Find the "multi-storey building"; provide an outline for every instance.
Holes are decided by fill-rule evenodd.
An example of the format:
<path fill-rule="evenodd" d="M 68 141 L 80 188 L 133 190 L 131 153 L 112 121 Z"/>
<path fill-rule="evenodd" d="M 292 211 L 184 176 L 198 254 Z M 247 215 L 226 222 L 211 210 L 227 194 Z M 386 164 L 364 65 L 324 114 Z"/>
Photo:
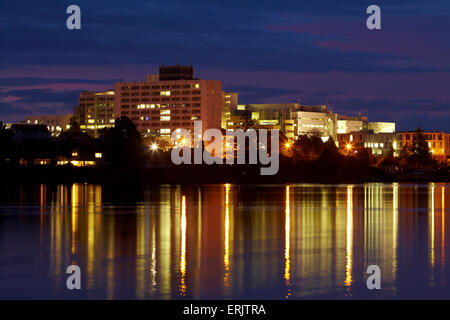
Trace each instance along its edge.
<path fill-rule="evenodd" d="M 61 132 L 69 129 L 70 119 L 72 115 L 70 114 L 66 114 L 62 115 L 47 115 L 33 116 L 35 115 L 26 116 L 23 123 L 30 124 L 37 124 L 46 125 L 52 136 L 58 136 Z"/>
<path fill-rule="evenodd" d="M 114 126 L 115 119 L 114 106 L 114 91 L 111 90 L 103 92 L 82 92 L 79 97 L 79 102 L 78 107 L 75 108 L 74 113 L 75 116 L 79 122 L 81 131 L 89 133 L 88 134 L 93 137 L 98 137 L 100 128 L 101 129 Z"/>
<path fill-rule="evenodd" d="M 382 133 L 391 133 L 395 132 L 395 123 L 391 122 L 368 122 L 367 127 L 368 130 L 372 130 L 375 134 Z"/>
<path fill-rule="evenodd" d="M 394 147 L 394 143 L 396 135 L 395 133 L 365 133 L 364 136 L 364 147 L 371 149 L 371 153 L 375 155 L 379 155 L 388 154 L 389 152 L 393 152 L 393 155 L 396 155 Z"/>
<path fill-rule="evenodd" d="M 252 115 L 257 119 L 260 126 L 278 126 L 288 139 L 294 139 L 293 118 L 293 112 L 300 106 L 296 103 L 286 103 L 282 104 L 250 104 L 245 107 L 252 111 Z"/>
<path fill-rule="evenodd" d="M 450 134 L 442 132 L 422 132 L 423 135 L 428 144 L 428 146 L 433 157 L 435 159 L 440 162 L 445 162 L 450 160 Z M 405 147 L 409 147 L 413 145 L 418 139 L 418 133 L 415 131 L 410 131 L 408 132 L 400 132 L 396 133 L 394 143 L 393 141 L 393 146 L 396 154 L 399 154 L 400 150 Z"/>
<path fill-rule="evenodd" d="M 231 117 L 231 113 L 238 108 L 238 93 L 230 92 L 222 92 L 222 97 L 223 101 L 221 117 L 221 128 L 226 129 L 227 127 L 227 122 Z"/>
<path fill-rule="evenodd" d="M 293 113 L 295 136 L 317 134 L 321 136 L 324 140 L 331 136 L 335 141 L 337 136 L 337 114 L 333 113 L 327 109 L 327 106 L 323 105 L 318 106 L 301 106 L 295 111 Z"/>
<path fill-rule="evenodd" d="M 186 129 L 193 133 L 194 121 L 202 120 L 202 131 L 211 128 L 221 129 L 221 115 L 223 106 L 222 89 L 221 82 L 216 80 L 205 80 L 193 78 L 193 67 L 177 66 L 160 66 L 159 75 L 150 75 L 146 77 L 146 81 L 115 83 L 115 113 L 117 117 L 127 116 L 135 123 L 138 129 L 144 136 L 169 137 L 173 131 L 179 128 Z"/>
<path fill-rule="evenodd" d="M 238 105 L 236 110 L 232 110 L 230 118 L 226 122 L 226 128 L 231 129 L 242 128 L 246 118 L 250 118 L 254 122 L 255 128 L 271 130 L 274 129 L 280 130 L 289 139 L 294 139 L 294 122 L 292 119 L 292 114 L 295 109 L 298 108 L 298 104 L 294 103 L 288 104 L 256 104 Z"/>
<path fill-rule="evenodd" d="M 415 131 L 391 133 L 374 133 L 373 130 L 365 130 L 361 131 L 342 134 L 338 134 L 338 143 L 339 147 L 344 148 L 349 145 L 353 151 L 363 148 L 370 149 L 372 154 L 377 155 L 381 155 L 391 151 L 393 151 L 394 156 L 398 156 L 403 148 L 410 148 L 418 139 L 418 133 Z M 443 132 L 422 132 L 427 143 L 433 158 L 440 162 L 445 162 L 450 160 L 450 135 Z"/>
<path fill-rule="evenodd" d="M 338 115 L 337 122 L 337 134 L 343 134 L 347 133 L 360 131 L 364 130 L 367 123 L 368 118 L 367 117 L 359 116 L 350 116 Z"/>

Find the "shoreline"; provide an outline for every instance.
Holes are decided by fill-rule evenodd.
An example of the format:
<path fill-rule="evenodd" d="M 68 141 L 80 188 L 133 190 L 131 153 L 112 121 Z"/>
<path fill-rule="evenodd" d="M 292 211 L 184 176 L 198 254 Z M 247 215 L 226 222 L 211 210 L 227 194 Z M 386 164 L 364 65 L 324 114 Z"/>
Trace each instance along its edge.
<path fill-rule="evenodd" d="M 0 168 L 0 173 L 2 184 L 57 183 L 93 183 L 118 185 L 171 184 L 187 185 L 192 184 L 221 184 L 225 183 L 242 184 L 280 184 L 303 183 L 338 184 L 353 183 L 413 183 L 450 182 L 450 174 L 444 174 L 436 171 L 426 174 L 389 174 L 379 168 L 369 167 L 348 167 L 337 169 L 325 168 L 317 171 L 317 164 L 310 165 L 294 169 L 289 167 L 281 167 L 278 173 L 272 176 L 259 176 L 259 166 L 183 166 L 149 167 L 151 168 L 131 169 L 56 167 L 26 167 Z"/>

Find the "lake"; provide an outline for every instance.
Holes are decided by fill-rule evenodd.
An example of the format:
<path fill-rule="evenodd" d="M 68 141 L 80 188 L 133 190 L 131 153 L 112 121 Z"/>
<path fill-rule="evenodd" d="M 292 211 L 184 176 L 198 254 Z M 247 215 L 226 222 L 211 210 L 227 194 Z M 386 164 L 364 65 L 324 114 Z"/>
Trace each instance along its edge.
<path fill-rule="evenodd" d="M 51 185 L 0 185 L 0 298 L 83 299 L 318 299 L 450 298 L 450 270 L 447 266 L 450 255 L 450 217 L 445 205 L 450 206 L 450 184 L 436 183 L 425 184 L 370 183 L 358 185 L 291 184 L 287 185 L 167 185 L 139 187 L 85 184 Z M 381 290 L 369 290 L 366 285 L 367 269 L 371 265 L 378 265 L 381 271 Z M 79 265 L 81 272 L 81 290 L 67 290 L 68 265 Z"/>

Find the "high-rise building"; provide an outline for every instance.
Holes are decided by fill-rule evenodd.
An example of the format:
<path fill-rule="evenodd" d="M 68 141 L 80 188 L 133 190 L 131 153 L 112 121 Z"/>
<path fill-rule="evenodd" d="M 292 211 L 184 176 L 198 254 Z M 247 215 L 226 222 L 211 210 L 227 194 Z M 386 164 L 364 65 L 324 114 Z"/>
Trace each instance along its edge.
<path fill-rule="evenodd" d="M 66 114 L 62 115 L 34 115 L 26 116 L 24 123 L 29 124 L 37 124 L 46 125 L 52 136 L 58 136 L 61 132 L 69 129 L 70 119 L 72 115 L 70 114 Z"/>
<path fill-rule="evenodd" d="M 223 106 L 222 89 L 221 81 L 196 79 L 192 75 L 192 67 L 178 66 L 161 66 L 159 77 L 152 75 L 146 76 L 146 81 L 128 82 L 119 82 L 114 84 L 115 96 L 115 113 L 117 117 L 127 116 L 135 123 L 139 131 L 145 136 L 164 137 L 168 138 L 174 130 L 181 128 L 186 129 L 193 133 L 194 121 L 202 120 L 202 131 L 211 128 L 221 129 L 221 115 Z"/>
<path fill-rule="evenodd" d="M 100 128 L 101 129 L 114 126 L 115 121 L 114 104 L 114 91 L 111 90 L 103 92 L 82 92 L 79 97 L 79 102 L 78 107 L 75 107 L 74 114 L 80 125 L 80 129 L 84 132 L 86 132 L 93 137 L 98 137 Z"/>

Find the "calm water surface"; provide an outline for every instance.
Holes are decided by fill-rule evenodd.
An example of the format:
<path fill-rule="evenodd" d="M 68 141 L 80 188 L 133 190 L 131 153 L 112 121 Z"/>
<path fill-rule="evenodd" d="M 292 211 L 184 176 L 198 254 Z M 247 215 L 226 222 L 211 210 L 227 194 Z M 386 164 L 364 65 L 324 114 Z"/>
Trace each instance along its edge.
<path fill-rule="evenodd" d="M 181 299 L 186 298 L 217 299 L 388 298 L 450 298 L 450 232 L 450 217 L 445 205 L 450 206 L 450 184 L 373 184 L 360 185 L 208 185 L 190 186 L 164 185 L 133 189 L 87 184 L 59 185 L 21 185 L 0 187 L 0 298 L 70 298 Z M 69 291 L 66 287 L 66 268 L 73 263 L 82 269 L 82 291 Z M 368 290 L 366 286 L 366 268 L 374 264 L 381 268 L 381 290 Z"/>

